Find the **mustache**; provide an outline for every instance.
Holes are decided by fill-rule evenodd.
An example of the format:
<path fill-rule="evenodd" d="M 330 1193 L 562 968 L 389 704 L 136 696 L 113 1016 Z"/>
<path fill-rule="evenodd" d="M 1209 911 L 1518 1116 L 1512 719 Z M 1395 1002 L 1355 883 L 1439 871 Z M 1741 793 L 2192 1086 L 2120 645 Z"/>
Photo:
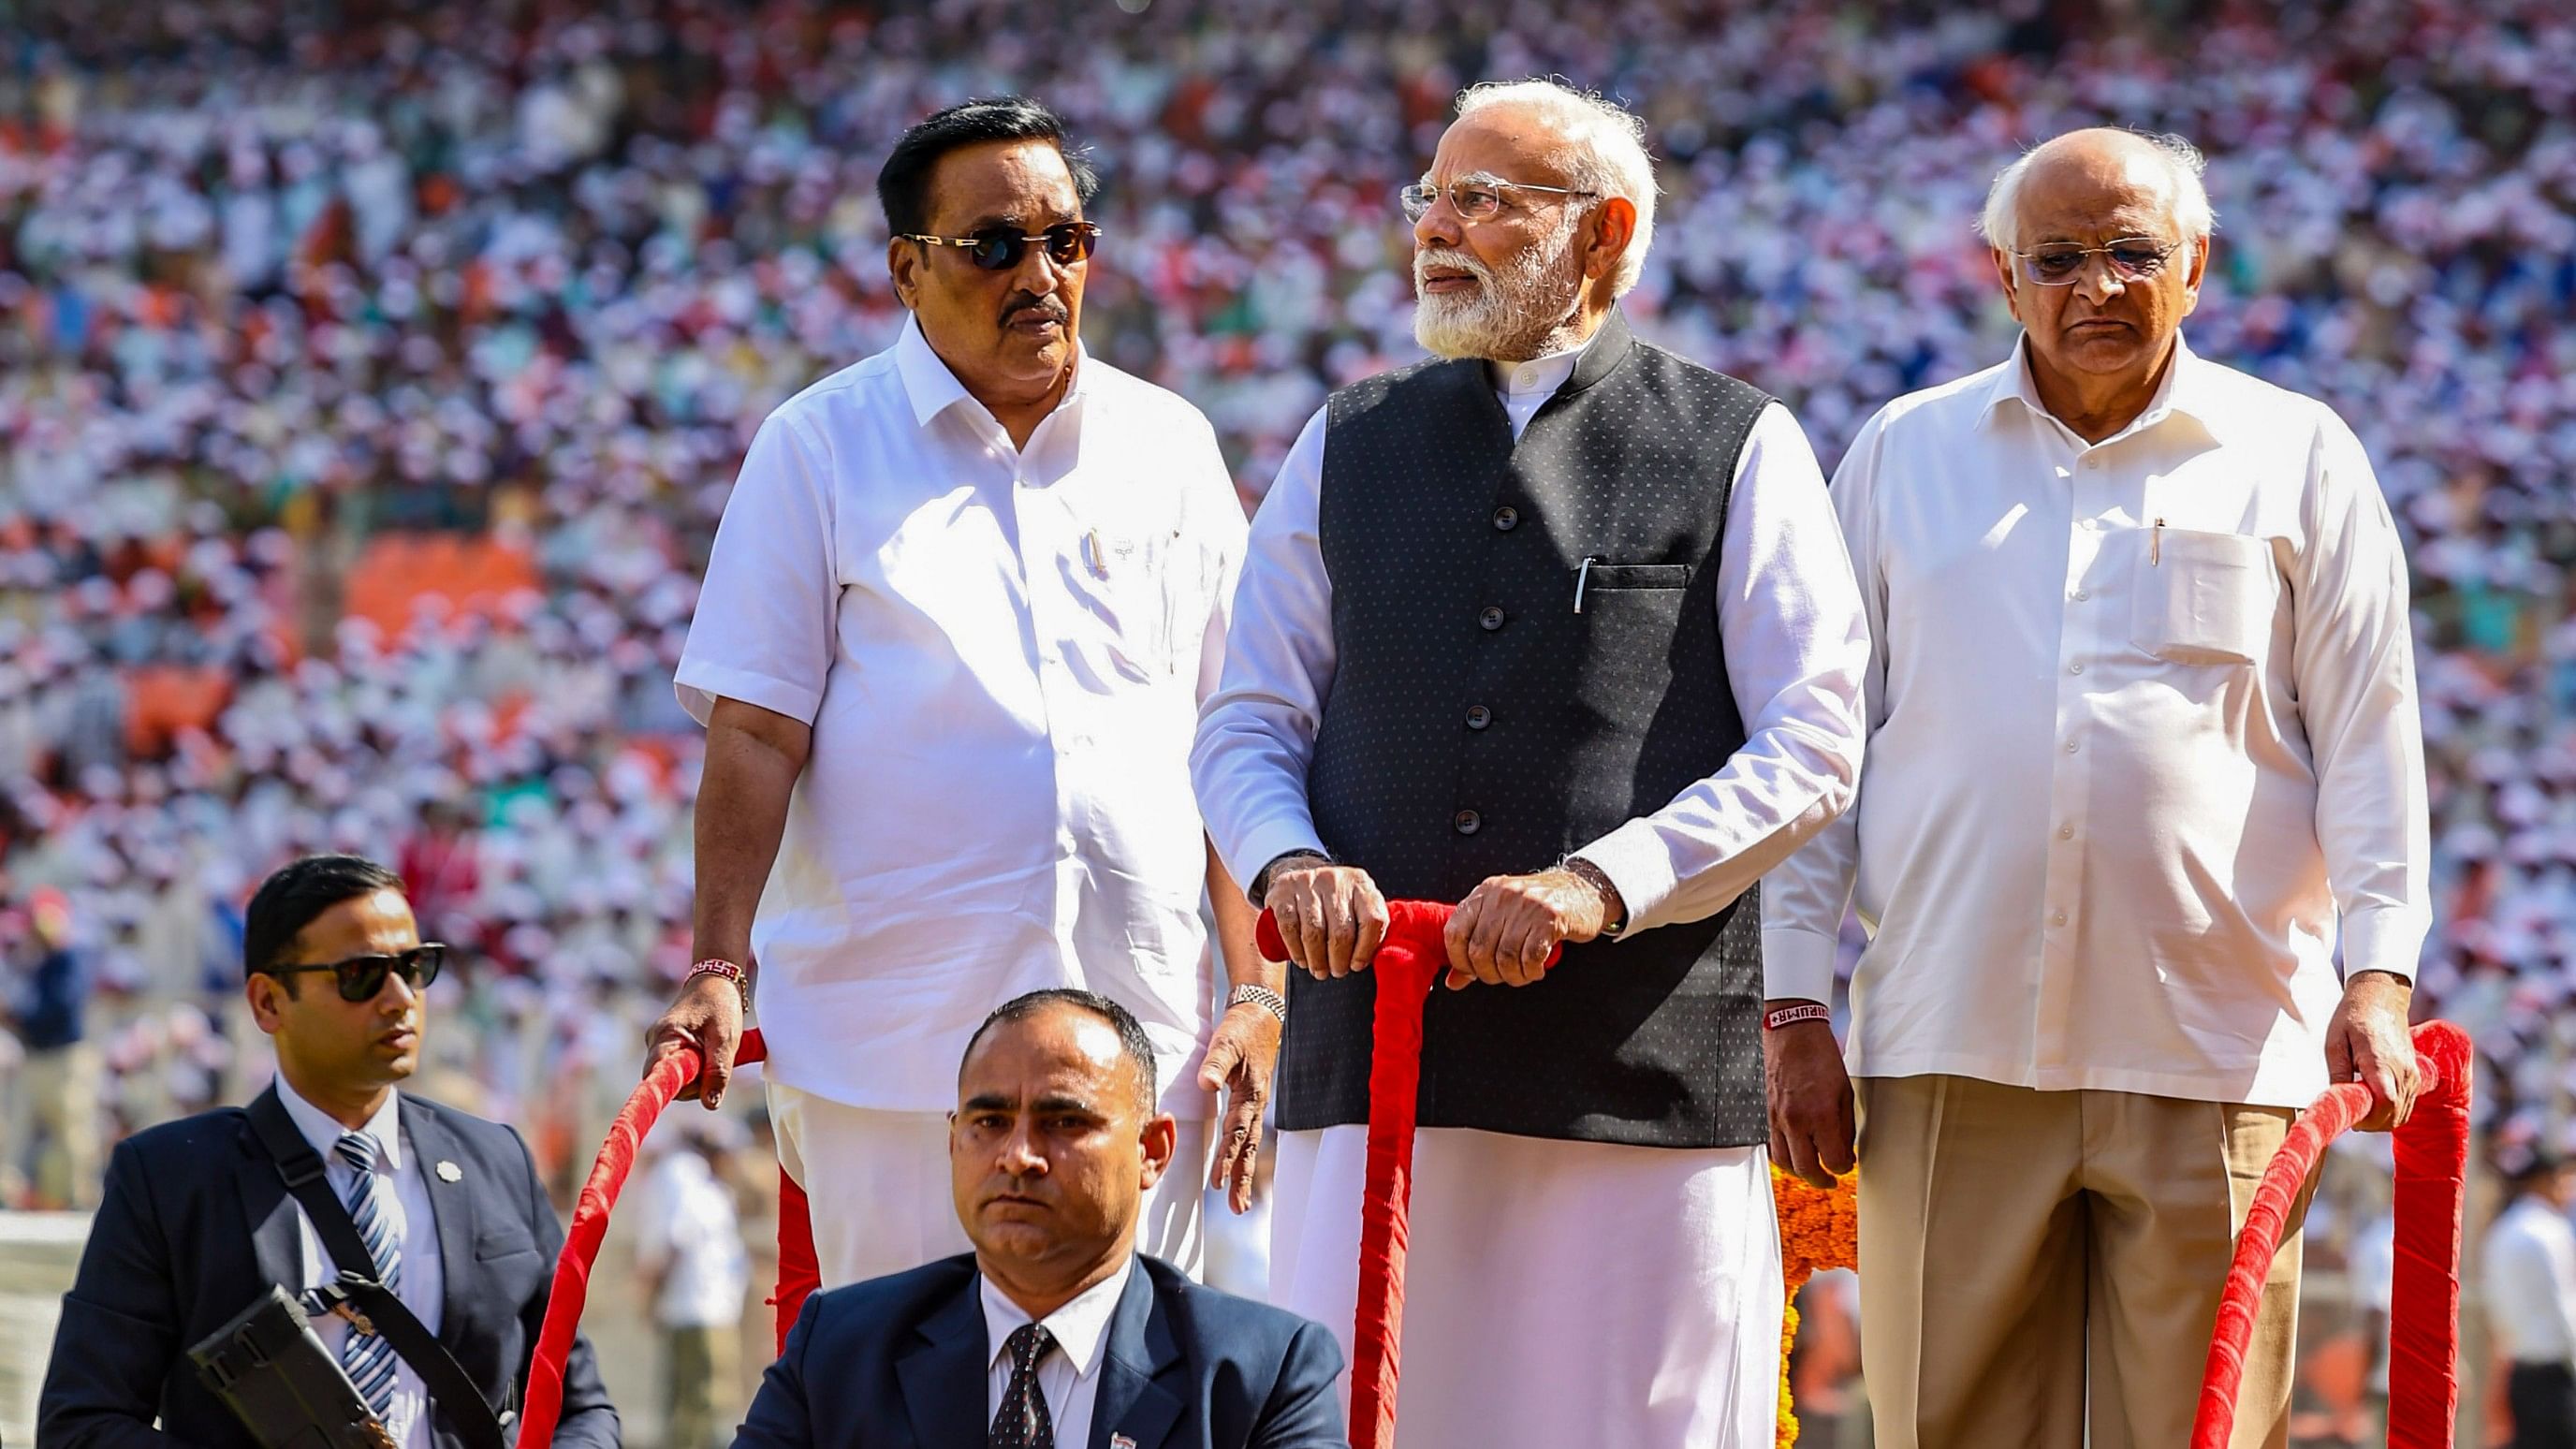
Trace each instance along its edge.
<path fill-rule="evenodd" d="M 1416 251 L 1414 259 L 1414 278 L 1418 289 L 1427 285 L 1430 271 L 1435 267 L 1452 268 L 1470 273 L 1481 284 L 1491 284 L 1494 279 L 1492 270 L 1476 257 L 1462 250 L 1447 248 L 1423 248 Z"/>
<path fill-rule="evenodd" d="M 1026 292 L 1017 292 L 1007 301 L 1001 315 L 1001 325 L 1011 325 L 1030 312 L 1061 324 L 1070 324 L 1070 309 L 1060 297 L 1052 295 L 1042 297 Z"/>

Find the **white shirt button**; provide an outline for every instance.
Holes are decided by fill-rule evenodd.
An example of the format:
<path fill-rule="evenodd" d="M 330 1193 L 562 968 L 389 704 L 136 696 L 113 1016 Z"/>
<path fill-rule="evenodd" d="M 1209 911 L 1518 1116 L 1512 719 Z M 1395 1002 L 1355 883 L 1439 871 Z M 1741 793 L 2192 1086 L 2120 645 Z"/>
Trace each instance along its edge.
<path fill-rule="evenodd" d="M 2081 590 L 2077 590 L 2072 597 L 2079 602 L 2090 600 L 2089 591 Z"/>
<path fill-rule="evenodd" d="M 2059 839 L 2072 839 L 2074 833 L 2073 829 L 2071 825 L 2063 825 L 2058 832 Z"/>
<path fill-rule="evenodd" d="M 2079 742 L 2072 740 L 2068 740 L 2064 747 L 2066 752 L 2070 754 L 2076 753 L 2080 750 Z"/>
<path fill-rule="evenodd" d="M 2084 666 L 2080 663 L 2076 663 L 2069 666 L 2069 673 L 2075 675 L 2081 675 L 2084 671 Z"/>
<path fill-rule="evenodd" d="M 2067 921 L 2067 915 L 2062 911 L 2058 911 L 2052 917 L 2052 924 L 2058 926 L 2064 926 Z"/>

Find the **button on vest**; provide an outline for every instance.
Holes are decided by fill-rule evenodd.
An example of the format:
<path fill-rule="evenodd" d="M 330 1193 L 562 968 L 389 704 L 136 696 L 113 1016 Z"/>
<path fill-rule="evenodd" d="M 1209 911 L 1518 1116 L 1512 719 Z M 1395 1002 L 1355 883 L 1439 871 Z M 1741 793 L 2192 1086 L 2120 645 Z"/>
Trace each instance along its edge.
<path fill-rule="evenodd" d="M 1459 901 L 1487 876 L 1541 871 L 1722 768 L 1745 735 L 1727 680 L 1717 616 L 1716 567 L 1736 461 L 1767 398 L 1751 387 L 1636 342 L 1615 314 L 1517 441 L 1481 362 L 1431 362 L 1342 389 L 1328 403 L 1318 537 L 1333 595 L 1335 666 L 1309 772 L 1309 806 L 1326 849 L 1369 872 L 1388 897 Z M 1562 966 L 1532 987 L 1435 992 L 1426 1012 L 1420 1121 L 1524 1135 L 1673 1146 L 1736 1146 L 1763 1140 L 1758 903 L 1751 893 L 1713 918 L 1570 948 Z M 1275 1106 L 1281 1127 L 1294 1130 L 1366 1121 L 1374 980 L 1365 973 L 1322 983 L 1294 972 Z M 1575 593 L 1584 560 L 1594 560 L 1580 614 Z"/>

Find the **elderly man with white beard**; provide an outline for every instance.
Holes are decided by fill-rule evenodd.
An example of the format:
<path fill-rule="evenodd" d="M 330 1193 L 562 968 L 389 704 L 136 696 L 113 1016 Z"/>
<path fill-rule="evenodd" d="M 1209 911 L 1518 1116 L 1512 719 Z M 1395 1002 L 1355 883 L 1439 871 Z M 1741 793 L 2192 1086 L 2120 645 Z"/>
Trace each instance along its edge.
<path fill-rule="evenodd" d="M 1816 460 L 1791 415 L 1755 389 L 1636 340 L 1615 302 L 1639 276 L 1657 193 L 1639 120 L 1603 99 L 1533 80 L 1471 88 L 1404 209 L 1415 221 L 1418 338 L 1437 358 L 1339 391 L 1305 428 L 1254 523 L 1219 690 L 1204 707 L 1192 767 L 1203 814 L 1226 862 L 1278 916 L 1295 965 L 1280 1066 L 1273 1299 L 1350 1332 L 1372 1039 L 1370 962 L 1397 898 L 1461 902 L 1424 1029 L 1400 1413 L 1440 1442 L 1495 1449 L 1599 1443 L 1646 1449 L 1769 1444 L 1776 1410 L 1781 1283 L 1766 1150 L 1757 879 L 1846 807 L 1858 777 L 1865 619 Z"/>

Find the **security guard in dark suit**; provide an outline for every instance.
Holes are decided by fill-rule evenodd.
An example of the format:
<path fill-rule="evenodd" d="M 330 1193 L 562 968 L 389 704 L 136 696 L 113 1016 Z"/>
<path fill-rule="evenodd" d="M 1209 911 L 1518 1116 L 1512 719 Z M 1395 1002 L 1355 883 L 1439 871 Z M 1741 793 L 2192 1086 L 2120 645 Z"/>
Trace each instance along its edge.
<path fill-rule="evenodd" d="M 426 1024 L 426 993 L 445 948 L 422 941 L 398 876 L 355 856 L 300 859 L 271 877 L 251 901 L 245 926 L 246 996 L 260 1027 L 274 1039 L 279 1076 L 250 1108 L 223 1108 L 142 1132 L 116 1148 L 74 1288 L 67 1294 L 38 1413 L 38 1449 L 247 1449 L 259 1440 L 200 1379 L 188 1352 L 276 1286 L 298 1297 L 330 1286 L 343 1266 L 281 1172 L 279 1147 L 317 1167 L 373 1261 L 373 1274 L 436 1339 L 463 1378 L 443 1377 L 396 1350 L 393 1335 L 327 1316 L 315 1325 L 367 1408 L 401 1449 L 468 1449 L 465 1426 L 515 1409 L 544 1312 L 562 1229 L 516 1131 L 396 1090 L 416 1069 Z M 585 1341 L 568 1361 L 558 1445 L 614 1449 L 621 1431 Z M 430 1384 L 468 1384 L 489 1409 L 439 1399 Z"/>

